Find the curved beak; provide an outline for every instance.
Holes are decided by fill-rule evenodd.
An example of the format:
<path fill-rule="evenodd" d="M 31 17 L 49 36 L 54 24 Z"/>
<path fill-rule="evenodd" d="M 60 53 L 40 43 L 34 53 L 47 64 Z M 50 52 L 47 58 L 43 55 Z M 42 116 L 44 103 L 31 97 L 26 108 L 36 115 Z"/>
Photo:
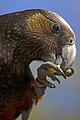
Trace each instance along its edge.
<path fill-rule="evenodd" d="M 62 61 L 61 59 L 62 63 L 60 65 L 60 69 L 61 67 L 60 71 L 62 68 L 62 70 L 67 77 L 69 77 L 73 75 L 74 71 L 72 68 L 72 66 L 75 60 L 76 56 L 76 48 L 75 44 L 71 44 L 73 45 L 67 45 L 62 48 L 61 57 Z M 41 57 L 41 60 L 46 61 L 44 62 L 49 61 L 50 61 L 55 64 L 56 64 L 57 59 L 55 54 L 52 52 L 53 53 L 49 53 L 46 55 Z"/>
<path fill-rule="evenodd" d="M 68 45 L 63 47 L 62 50 L 62 60 L 61 67 L 63 71 L 69 68 L 71 68 L 71 67 L 73 64 L 75 60 L 76 56 L 76 48 L 75 44 L 71 45 Z"/>

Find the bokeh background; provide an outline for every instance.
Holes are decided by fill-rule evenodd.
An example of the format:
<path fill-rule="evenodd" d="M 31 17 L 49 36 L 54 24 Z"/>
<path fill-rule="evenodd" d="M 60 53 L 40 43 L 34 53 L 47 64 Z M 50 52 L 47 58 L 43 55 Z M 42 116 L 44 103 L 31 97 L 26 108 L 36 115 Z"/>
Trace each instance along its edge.
<path fill-rule="evenodd" d="M 57 87 L 55 88 L 57 89 L 48 89 L 43 100 L 36 106 L 34 106 L 30 116 L 29 119 L 30 120 L 80 120 L 80 0 L 0 0 L 0 15 L 17 11 L 21 11 L 27 9 L 33 9 L 37 8 L 50 10 L 55 12 L 62 16 L 64 19 L 68 21 L 68 22 L 72 27 L 75 32 L 77 40 L 76 47 L 77 45 L 77 56 L 76 61 L 74 65 L 75 73 L 72 77 L 65 80 L 61 78 L 60 78 L 62 82 L 61 83 L 60 85 L 59 85 L 55 83 Z M 37 68 L 40 64 L 40 62 L 33 62 L 31 66 L 33 73 L 36 77 L 36 70 Z M 17 120 L 21 120 L 20 116 Z"/>

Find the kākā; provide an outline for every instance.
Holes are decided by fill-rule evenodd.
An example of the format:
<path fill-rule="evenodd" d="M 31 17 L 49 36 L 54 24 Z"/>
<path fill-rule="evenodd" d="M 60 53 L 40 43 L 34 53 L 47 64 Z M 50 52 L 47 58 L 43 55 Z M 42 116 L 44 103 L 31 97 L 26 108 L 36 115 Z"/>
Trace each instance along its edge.
<path fill-rule="evenodd" d="M 42 84 L 43 87 L 47 86 L 52 87 L 56 87 L 51 83 L 46 80 L 46 76 L 50 76 L 53 80 L 57 80 L 59 82 L 57 78 L 56 79 L 56 74 L 52 74 L 48 69 L 49 68 L 54 68 L 57 72 L 57 74 L 62 75 L 66 78 L 66 72 L 68 69 L 72 70 L 71 67 L 74 61 L 76 55 L 75 38 L 76 40 L 75 35 L 73 31 L 66 21 L 58 15 L 56 13 L 45 10 L 41 10 L 37 9 L 38 10 L 27 10 L 19 12 L 3 15 L 0 16 L 0 120 L 13 120 L 17 117 L 19 113 L 25 113 L 22 111 L 26 111 L 26 114 L 29 114 L 33 104 L 36 99 L 36 94 L 38 89 L 36 87 L 38 86 L 35 84 L 35 80 L 30 70 L 29 65 L 33 60 L 41 60 L 45 62 L 38 70 L 38 72 L 37 83 Z M 57 60 L 59 56 L 62 58 L 62 62 L 60 66 L 60 68 L 57 64 Z M 27 119 L 28 115 L 27 115 L 25 119 Z"/>

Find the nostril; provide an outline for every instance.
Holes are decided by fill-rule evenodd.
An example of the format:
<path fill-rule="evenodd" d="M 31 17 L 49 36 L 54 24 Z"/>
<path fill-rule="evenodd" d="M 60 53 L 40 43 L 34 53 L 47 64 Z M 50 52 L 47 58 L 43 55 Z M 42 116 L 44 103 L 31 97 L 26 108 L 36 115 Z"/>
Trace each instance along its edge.
<path fill-rule="evenodd" d="M 72 41 L 74 40 L 70 39 L 70 43 L 74 42 Z"/>

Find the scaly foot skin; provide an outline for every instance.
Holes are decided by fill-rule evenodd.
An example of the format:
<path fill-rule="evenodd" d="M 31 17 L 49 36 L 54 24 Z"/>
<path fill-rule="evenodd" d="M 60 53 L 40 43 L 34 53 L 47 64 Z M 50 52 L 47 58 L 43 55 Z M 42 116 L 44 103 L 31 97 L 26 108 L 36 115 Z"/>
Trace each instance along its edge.
<path fill-rule="evenodd" d="M 51 88 L 55 88 L 55 85 L 48 81 L 47 82 L 46 76 L 50 77 L 53 81 L 58 81 L 56 82 L 60 83 L 59 79 L 55 76 L 57 75 L 62 76 L 66 79 L 66 75 L 65 74 L 60 67 L 60 65 L 57 65 L 49 61 L 46 62 L 40 66 L 37 70 L 38 76 L 38 81 L 42 83 L 46 86 L 50 87 Z M 52 69 L 53 69 L 53 72 L 49 70 Z"/>

